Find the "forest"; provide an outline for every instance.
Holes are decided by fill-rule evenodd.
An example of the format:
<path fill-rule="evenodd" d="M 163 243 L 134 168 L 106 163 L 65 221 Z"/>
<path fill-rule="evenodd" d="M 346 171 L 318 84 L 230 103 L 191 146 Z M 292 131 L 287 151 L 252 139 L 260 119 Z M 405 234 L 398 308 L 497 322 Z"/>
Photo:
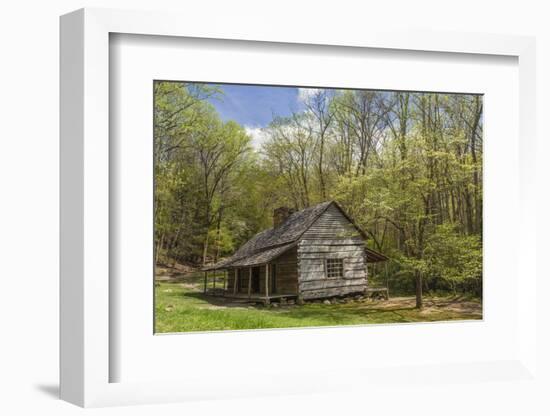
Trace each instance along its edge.
<path fill-rule="evenodd" d="M 224 121 L 211 102 L 215 99 L 225 100 L 223 89 L 214 84 L 154 81 L 154 139 L 155 191 L 154 195 L 155 253 L 157 265 L 183 264 L 197 269 L 231 254 L 256 233 L 272 226 L 273 208 L 287 206 L 299 210 L 327 200 L 335 200 L 369 236 L 368 246 L 388 256 L 389 283 L 392 293 L 414 294 L 420 290 L 430 293 L 458 293 L 482 297 L 483 99 L 482 95 L 363 90 L 307 89 L 301 110 L 282 116 L 274 114 L 270 123 L 260 131 L 264 140 L 259 148 L 254 146 L 248 129 L 234 121 Z"/>

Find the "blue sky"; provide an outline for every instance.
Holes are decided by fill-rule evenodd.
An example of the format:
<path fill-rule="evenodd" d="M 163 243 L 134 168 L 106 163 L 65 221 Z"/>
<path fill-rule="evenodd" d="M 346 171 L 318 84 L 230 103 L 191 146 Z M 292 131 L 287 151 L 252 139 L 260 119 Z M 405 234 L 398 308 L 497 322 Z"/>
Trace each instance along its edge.
<path fill-rule="evenodd" d="M 244 85 L 219 85 L 224 94 L 221 98 L 209 98 L 210 103 L 214 106 L 224 121 L 233 120 L 245 127 L 253 139 L 253 144 L 256 148 L 260 147 L 263 140 L 261 133 L 261 128 L 266 127 L 274 116 L 288 116 L 295 112 L 304 110 L 304 106 L 300 98 L 300 89 L 295 87 L 279 87 Z"/>
<path fill-rule="evenodd" d="M 304 108 L 299 99 L 299 89 L 295 87 L 279 87 L 244 85 L 219 85 L 224 94 L 224 97 L 210 99 L 210 103 L 214 105 L 224 121 L 233 120 L 242 125 L 250 126 L 263 127 L 267 126 L 272 119 L 273 115 L 284 116 L 291 115 L 292 111 L 298 111 Z"/>

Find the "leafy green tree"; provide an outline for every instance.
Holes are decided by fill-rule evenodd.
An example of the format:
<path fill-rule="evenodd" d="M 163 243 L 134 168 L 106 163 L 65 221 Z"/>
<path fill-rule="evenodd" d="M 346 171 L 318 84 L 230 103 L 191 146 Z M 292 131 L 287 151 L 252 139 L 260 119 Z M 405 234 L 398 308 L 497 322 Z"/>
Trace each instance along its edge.
<path fill-rule="evenodd" d="M 260 150 L 254 149 L 245 129 L 233 121 L 223 121 L 209 101 L 224 98 L 221 90 L 213 85 L 196 83 L 156 82 L 155 87 L 155 242 L 157 263 L 186 262 L 196 267 L 231 254 L 254 234 L 272 226 L 271 210 L 284 204 L 300 210 L 324 200 L 336 200 L 368 234 L 370 247 L 390 255 L 390 282 L 393 291 L 416 294 L 417 306 L 422 307 L 423 291 L 465 292 L 480 296 L 482 283 L 482 220 L 483 100 L 479 95 L 337 90 L 313 90 L 304 102 L 305 110 L 288 117 L 275 117 L 264 130 L 266 140 Z"/>

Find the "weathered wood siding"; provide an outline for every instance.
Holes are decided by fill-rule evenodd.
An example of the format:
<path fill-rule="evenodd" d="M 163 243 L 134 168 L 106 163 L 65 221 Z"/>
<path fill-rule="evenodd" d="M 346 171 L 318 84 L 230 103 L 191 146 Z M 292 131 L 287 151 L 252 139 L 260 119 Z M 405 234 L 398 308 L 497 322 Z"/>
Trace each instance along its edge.
<path fill-rule="evenodd" d="M 237 293 L 245 294 L 249 292 L 248 291 L 249 268 L 245 267 L 237 269 L 230 269 L 228 272 L 228 282 L 227 289 L 229 293 L 234 293 L 234 288 L 235 278 L 239 272 L 241 277 L 240 287 L 241 288 L 237 287 Z"/>
<path fill-rule="evenodd" d="M 364 291 L 367 286 L 367 276 L 364 245 L 363 239 L 357 230 L 335 206 L 330 206 L 303 235 L 298 246 L 298 253 L 299 291 L 304 299 L 310 299 L 342 295 Z M 343 259 L 343 278 L 328 278 L 325 271 L 326 261 L 330 258 Z"/>
<path fill-rule="evenodd" d="M 276 290 L 275 294 L 298 294 L 297 252 L 297 249 L 295 246 L 272 261 L 269 265 L 276 264 Z M 241 270 L 241 287 L 238 293 L 248 293 L 248 288 L 249 268 L 244 266 Z M 258 266 L 260 278 L 259 284 L 260 288 L 259 294 L 265 294 L 265 280 L 266 266 L 264 265 Z M 237 272 L 236 268 L 228 270 L 228 282 L 227 289 L 229 293 L 233 293 L 235 277 Z M 253 295 L 259 293 L 252 290 Z M 271 294 L 271 285 L 269 288 L 269 294 Z M 272 273 L 272 269 L 270 269 L 270 276 Z"/>
<path fill-rule="evenodd" d="M 297 247 L 294 247 L 289 250 L 277 258 L 273 260 L 272 264 L 275 264 L 276 270 L 276 285 L 277 287 L 276 294 L 298 294 L 298 282 L 297 259 Z M 264 294 L 265 292 L 265 274 L 263 280 L 260 284 Z M 265 266 L 264 268 L 264 274 L 265 272 Z"/>

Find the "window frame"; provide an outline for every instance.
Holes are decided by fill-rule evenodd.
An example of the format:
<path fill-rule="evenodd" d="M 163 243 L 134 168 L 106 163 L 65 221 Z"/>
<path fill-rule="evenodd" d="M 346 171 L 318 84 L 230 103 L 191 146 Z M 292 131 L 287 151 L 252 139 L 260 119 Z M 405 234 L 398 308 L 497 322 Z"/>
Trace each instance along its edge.
<path fill-rule="evenodd" d="M 329 257 L 324 259 L 324 274 L 326 279 L 341 279 L 345 278 L 344 268 L 345 266 L 345 258 L 341 258 Z M 340 261 L 341 263 L 341 275 L 337 276 L 330 276 L 329 273 L 329 261 Z"/>

